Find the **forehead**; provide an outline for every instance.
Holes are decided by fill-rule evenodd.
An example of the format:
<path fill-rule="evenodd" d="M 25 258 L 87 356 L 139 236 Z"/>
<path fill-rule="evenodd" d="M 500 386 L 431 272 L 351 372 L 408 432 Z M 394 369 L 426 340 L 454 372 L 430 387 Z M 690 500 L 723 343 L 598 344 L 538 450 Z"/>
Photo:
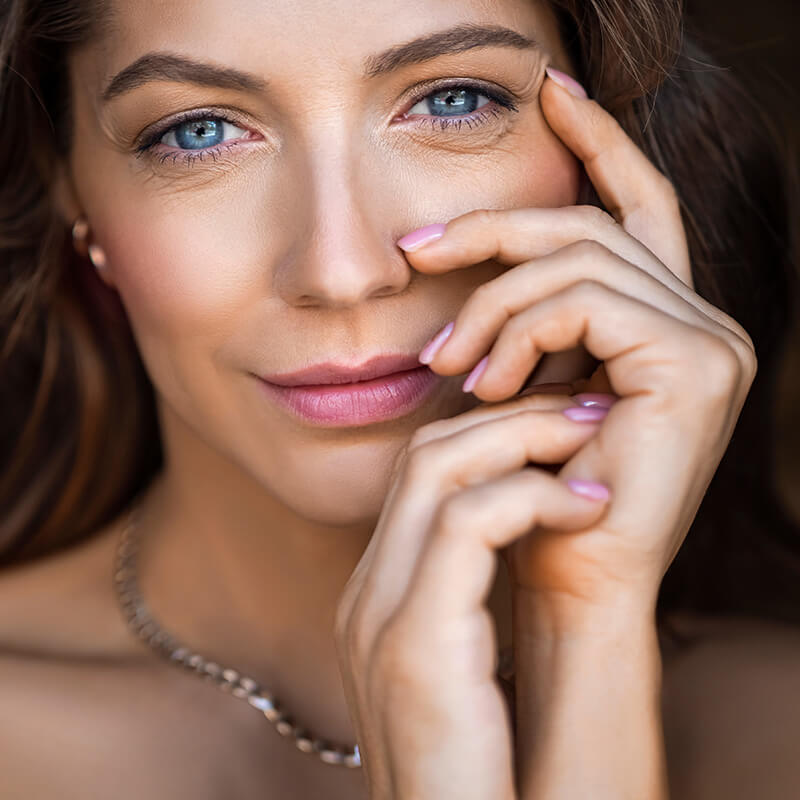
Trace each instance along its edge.
<path fill-rule="evenodd" d="M 164 51 L 189 55 L 256 73 L 278 69 L 293 72 L 321 68 L 338 78 L 362 67 L 369 56 L 425 34 L 462 24 L 501 25 L 541 42 L 546 50 L 558 49 L 555 20 L 545 0 L 122 0 L 111 1 L 109 24 L 97 40 L 76 54 L 75 68 L 87 70 L 98 85 L 147 52 Z"/>

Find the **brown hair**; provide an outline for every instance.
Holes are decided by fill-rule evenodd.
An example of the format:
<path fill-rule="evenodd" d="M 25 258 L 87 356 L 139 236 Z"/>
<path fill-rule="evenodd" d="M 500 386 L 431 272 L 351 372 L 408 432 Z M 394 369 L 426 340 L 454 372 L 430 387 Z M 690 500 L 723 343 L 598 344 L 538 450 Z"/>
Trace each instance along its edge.
<path fill-rule="evenodd" d="M 664 578 L 658 610 L 688 609 L 700 612 L 750 614 L 800 622 L 800 537 L 773 494 L 770 420 L 776 368 L 795 290 L 790 253 L 786 170 L 768 122 L 728 72 L 718 68 L 683 29 L 682 6 L 677 0 L 551 0 L 581 79 L 593 97 L 611 111 L 648 156 L 673 182 L 680 198 L 697 292 L 738 320 L 752 336 L 759 358 L 759 372 L 732 440 L 685 543 Z M 4 179 L 0 187 L 0 263 L 5 274 L 0 299 L 0 369 L 4 378 L 5 413 L 0 424 L 0 565 L 26 560 L 80 541 L 121 511 L 159 468 L 162 456 L 152 391 L 118 298 L 100 283 L 85 259 L 75 256 L 67 227 L 55 212 L 51 198 L 52 163 L 68 154 L 71 128 L 65 53 L 97 33 L 96 21 L 109 19 L 101 0 L 11 0 L 0 7 L 0 158 Z"/>

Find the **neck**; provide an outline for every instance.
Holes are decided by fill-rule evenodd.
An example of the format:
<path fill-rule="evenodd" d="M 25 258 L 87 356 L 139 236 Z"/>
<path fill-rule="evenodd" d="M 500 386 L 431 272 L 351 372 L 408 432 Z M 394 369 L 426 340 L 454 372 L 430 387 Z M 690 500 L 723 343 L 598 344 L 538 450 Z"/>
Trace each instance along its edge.
<path fill-rule="evenodd" d="M 332 635 L 338 598 L 367 545 L 376 520 L 348 526 L 327 526 L 300 516 L 210 449 L 197 444 L 168 450 L 167 465 L 144 497 L 139 521 L 133 533 L 139 543 L 138 580 L 142 598 L 157 622 L 181 643 L 206 658 L 255 679 L 266 691 L 273 693 L 286 710 L 316 735 L 351 745 L 356 739 L 345 701 Z"/>

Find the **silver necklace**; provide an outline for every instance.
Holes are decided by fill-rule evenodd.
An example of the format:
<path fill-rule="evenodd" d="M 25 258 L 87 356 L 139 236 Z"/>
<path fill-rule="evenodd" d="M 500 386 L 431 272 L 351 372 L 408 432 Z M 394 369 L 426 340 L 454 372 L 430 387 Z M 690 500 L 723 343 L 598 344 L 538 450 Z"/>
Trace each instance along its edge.
<path fill-rule="evenodd" d="M 222 690 L 246 701 L 265 716 L 274 726 L 280 735 L 293 738 L 297 748 L 303 752 L 316 755 L 327 764 L 356 768 L 361 766 L 359 747 L 346 748 L 312 736 L 306 729 L 296 723 L 282 710 L 275 697 L 262 689 L 256 681 L 243 675 L 237 670 L 223 667 L 180 643 L 155 621 L 143 601 L 137 583 L 136 558 L 138 543 L 133 535 L 139 518 L 140 502 L 135 502 L 128 515 L 118 543 L 115 561 L 114 584 L 118 601 L 130 629 L 143 641 L 171 663 L 185 668 L 212 682 Z"/>
<path fill-rule="evenodd" d="M 297 748 L 303 752 L 316 755 L 325 763 L 353 768 L 362 767 L 358 743 L 350 749 L 313 736 L 283 711 L 275 697 L 261 688 L 257 681 L 231 668 L 226 668 L 183 645 L 157 623 L 148 610 L 138 589 L 136 556 L 138 551 L 138 542 L 134 536 L 140 513 L 141 500 L 135 500 L 129 511 L 118 543 L 115 560 L 114 583 L 117 599 L 130 630 L 169 662 L 186 669 L 210 681 L 222 690 L 246 701 L 265 716 L 274 726 L 280 735 L 293 738 Z M 513 675 L 513 648 L 506 648 L 498 654 L 497 676 L 507 680 Z"/>

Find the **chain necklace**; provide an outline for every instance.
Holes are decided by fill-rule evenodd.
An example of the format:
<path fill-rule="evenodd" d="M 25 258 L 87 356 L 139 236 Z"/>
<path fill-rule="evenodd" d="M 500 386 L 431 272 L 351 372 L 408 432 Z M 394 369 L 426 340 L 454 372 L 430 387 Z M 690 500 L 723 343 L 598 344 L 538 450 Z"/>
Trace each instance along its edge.
<path fill-rule="evenodd" d="M 134 536 L 140 513 L 141 501 L 136 501 L 130 509 L 118 543 L 115 560 L 114 585 L 118 601 L 129 627 L 135 635 L 168 661 L 212 682 L 220 689 L 247 702 L 266 717 L 274 726 L 280 735 L 293 738 L 297 748 L 303 752 L 315 755 L 327 764 L 357 768 L 362 766 L 358 744 L 351 748 L 335 745 L 313 736 L 283 711 L 275 697 L 261 688 L 257 681 L 241 674 L 238 670 L 226 668 L 183 645 L 157 623 L 145 605 L 138 588 L 136 556 L 138 552 L 138 542 Z M 506 679 L 513 673 L 513 649 L 507 647 L 498 656 L 497 675 Z"/>
<path fill-rule="evenodd" d="M 243 675 L 237 670 L 223 667 L 180 643 L 154 620 L 143 601 L 137 585 L 136 558 L 139 543 L 133 536 L 139 517 L 140 504 L 136 502 L 130 511 L 120 537 L 115 562 L 114 583 L 118 600 L 129 627 L 139 638 L 170 662 L 183 667 L 212 682 L 222 690 L 244 700 L 264 715 L 274 726 L 280 735 L 293 738 L 296 746 L 303 752 L 316 755 L 327 764 L 357 768 L 361 766 L 360 752 L 357 744 L 352 748 L 337 746 L 315 737 L 285 714 L 274 697 L 262 689 L 256 681 Z"/>

